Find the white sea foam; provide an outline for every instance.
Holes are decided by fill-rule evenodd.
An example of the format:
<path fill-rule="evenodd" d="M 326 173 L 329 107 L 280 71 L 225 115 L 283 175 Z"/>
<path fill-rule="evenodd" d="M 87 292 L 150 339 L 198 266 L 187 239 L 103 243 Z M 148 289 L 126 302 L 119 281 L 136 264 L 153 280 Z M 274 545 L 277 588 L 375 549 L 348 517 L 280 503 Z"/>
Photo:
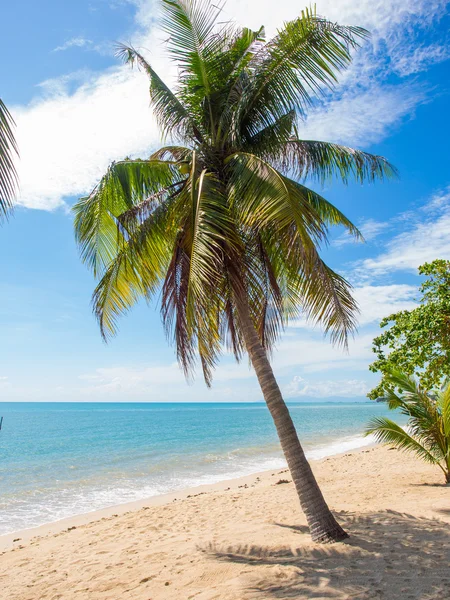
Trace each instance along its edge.
<path fill-rule="evenodd" d="M 113 483 L 104 481 L 95 483 L 86 481 L 52 490 L 36 490 L 31 494 L 25 494 L 11 502 L 1 503 L 0 520 L 0 535 L 45 524 L 69 517 L 101 509 L 205 484 L 212 484 L 264 471 L 286 468 L 286 463 L 279 449 L 273 446 L 268 448 L 252 448 L 238 449 L 223 455 L 207 455 L 193 468 L 180 464 L 178 470 L 172 464 L 170 470 L 163 470 L 158 473 L 153 472 L 145 477 L 133 477 L 120 478 Z M 316 460 L 357 449 L 373 444 L 375 440 L 373 436 L 356 435 L 335 440 L 308 448 L 306 454 L 308 458 Z"/>
<path fill-rule="evenodd" d="M 347 437 L 333 442 L 327 445 L 306 452 L 307 457 L 312 460 L 316 460 L 354 450 L 372 445 L 377 442 L 373 435 L 366 436 L 362 435 L 356 435 L 358 436 Z"/>

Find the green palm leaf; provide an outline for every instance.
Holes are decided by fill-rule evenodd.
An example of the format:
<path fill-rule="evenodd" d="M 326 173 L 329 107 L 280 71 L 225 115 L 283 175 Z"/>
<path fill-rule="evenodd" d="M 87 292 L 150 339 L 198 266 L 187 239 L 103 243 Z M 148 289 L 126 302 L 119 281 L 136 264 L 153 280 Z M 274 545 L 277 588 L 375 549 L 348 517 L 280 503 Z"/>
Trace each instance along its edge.
<path fill-rule="evenodd" d="M 442 417 L 442 425 L 443 433 L 449 441 L 449 453 L 450 451 L 450 381 L 447 380 L 441 391 L 439 395 L 439 403 L 441 411 Z"/>
<path fill-rule="evenodd" d="M 148 218 L 125 240 L 115 244 L 115 252 L 101 278 L 93 294 L 93 303 L 94 313 L 99 323 L 102 336 L 106 340 L 117 332 L 117 318 L 128 311 L 141 297 L 150 300 L 152 295 L 159 289 L 169 264 L 171 247 L 177 231 L 175 207 L 179 201 L 176 197 L 171 205 L 167 203 L 156 208 Z"/>
<path fill-rule="evenodd" d="M 274 150 L 272 158 L 282 169 L 293 173 L 295 177 L 302 179 L 316 179 L 322 183 L 336 176 L 346 184 L 351 178 L 361 183 L 365 181 L 373 181 L 377 179 L 390 178 L 398 175 L 397 170 L 383 157 L 374 155 L 344 146 L 327 142 L 295 139 L 291 139 Z"/>
<path fill-rule="evenodd" d="M 18 150 L 13 131 L 15 124 L 13 119 L 6 106 L 0 98 L 0 222 L 7 217 L 13 207 L 13 202 L 17 192 L 18 182 L 17 172 L 15 168 L 14 159 L 18 154 Z"/>
<path fill-rule="evenodd" d="M 447 481 L 450 480 L 450 431 L 448 417 L 450 398 L 449 386 L 447 385 L 443 388 L 436 398 L 421 389 L 414 378 L 395 369 L 391 369 L 385 377 L 389 387 L 387 399 L 390 408 L 399 410 L 409 417 L 407 433 L 399 426 L 388 419 L 380 418 L 371 420 L 366 434 L 374 433 L 378 441 L 390 443 L 401 449 L 414 452 L 425 461 L 438 465 L 445 472 Z M 396 388 L 400 392 L 394 392 Z"/>
<path fill-rule="evenodd" d="M 146 72 L 150 81 L 150 96 L 154 113 L 163 135 L 177 136 L 184 140 L 189 140 L 196 139 L 201 142 L 202 136 L 199 127 L 187 110 L 140 53 L 132 47 L 121 44 L 117 46 L 117 54 L 123 61 L 132 65 L 137 62 Z"/>
<path fill-rule="evenodd" d="M 105 175 L 89 196 L 81 199 L 73 206 L 76 239 L 79 245 L 82 259 L 93 271 L 95 276 L 101 274 L 115 257 L 118 249 L 125 239 L 123 234 L 118 227 L 119 223 L 118 217 L 126 211 L 134 207 L 142 200 L 166 190 L 170 192 L 171 186 L 182 178 L 176 164 L 157 160 L 125 160 L 111 165 Z"/>
<path fill-rule="evenodd" d="M 286 24 L 274 39 L 266 44 L 255 56 L 249 66 L 254 69 L 255 75 L 249 82 L 237 106 L 245 132 L 254 132 L 255 125 L 261 127 L 267 125 L 293 108 L 303 116 L 312 102 L 312 98 L 325 87 L 331 87 L 337 80 L 336 73 L 345 68 L 351 61 L 351 50 L 358 46 L 359 40 L 365 39 L 368 34 L 366 30 L 356 27 L 344 27 L 330 22 L 316 15 L 313 11 L 306 9 L 299 18 Z"/>
<path fill-rule="evenodd" d="M 348 344 L 348 338 L 356 332 L 358 307 L 351 293 L 351 285 L 342 277 L 325 264 L 316 252 L 312 252 L 305 261 L 304 266 L 299 272 L 297 278 L 293 278 L 290 287 L 290 299 L 300 305 L 302 313 L 310 320 L 323 326 L 325 335 L 329 334 L 332 343 L 347 348 Z"/>
<path fill-rule="evenodd" d="M 212 65 L 217 65 L 217 57 L 223 45 L 222 37 L 214 34 L 221 8 L 211 2 L 203 0 L 162 0 L 163 15 L 162 24 L 163 29 L 168 36 L 167 45 L 170 57 L 176 61 L 180 69 L 180 96 L 190 109 L 191 113 L 200 117 L 202 113 L 202 103 L 206 98 L 208 127 L 214 136 L 216 127 L 210 97 L 212 89 L 211 87 Z"/>
<path fill-rule="evenodd" d="M 373 434 L 378 442 L 393 444 L 395 447 L 408 452 L 413 452 L 423 460 L 431 464 L 439 464 L 438 459 L 426 448 L 404 430 L 396 423 L 388 418 L 379 417 L 371 420 L 366 430 L 367 435 Z"/>
<path fill-rule="evenodd" d="M 252 154 L 240 152 L 229 156 L 225 162 L 227 168 L 229 184 L 229 193 L 232 207 L 241 222 L 250 227 L 263 228 L 277 222 L 277 227 L 281 229 L 292 226 L 306 248 L 311 248 L 326 239 L 326 227 L 322 220 L 309 201 L 308 197 L 292 186 L 288 180 L 268 163 L 262 159 Z"/>

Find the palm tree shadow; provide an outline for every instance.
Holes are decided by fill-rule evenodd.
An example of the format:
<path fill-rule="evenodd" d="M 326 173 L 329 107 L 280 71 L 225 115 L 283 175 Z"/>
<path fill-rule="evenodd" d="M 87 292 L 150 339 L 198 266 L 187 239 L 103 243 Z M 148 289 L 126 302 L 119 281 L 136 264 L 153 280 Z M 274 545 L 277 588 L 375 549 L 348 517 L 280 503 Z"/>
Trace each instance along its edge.
<path fill-rule="evenodd" d="M 210 544 L 206 551 L 219 560 L 245 564 L 248 568 L 242 571 L 243 592 L 242 598 L 270 598 L 325 599 L 342 600 L 350 598 L 357 600 L 438 600 L 450 599 L 450 525 L 438 519 L 419 518 L 408 514 L 388 510 L 360 515 L 344 512 L 339 513 L 339 519 L 351 533 L 351 537 L 346 543 L 329 546 L 315 546 L 308 542 L 306 536 L 298 526 L 274 522 L 275 526 L 288 528 L 305 536 L 304 545 L 280 547 L 249 545 L 233 545 L 221 548 L 216 544 Z"/>
<path fill-rule="evenodd" d="M 446 488 L 450 488 L 450 484 L 446 483 L 431 483 L 425 482 L 427 483 L 411 483 L 410 485 L 414 487 L 431 487 Z"/>
<path fill-rule="evenodd" d="M 275 522 L 273 522 L 273 524 L 279 527 L 286 528 L 298 533 L 307 534 L 309 533 L 309 529 L 307 526 L 303 525 L 292 525 Z"/>

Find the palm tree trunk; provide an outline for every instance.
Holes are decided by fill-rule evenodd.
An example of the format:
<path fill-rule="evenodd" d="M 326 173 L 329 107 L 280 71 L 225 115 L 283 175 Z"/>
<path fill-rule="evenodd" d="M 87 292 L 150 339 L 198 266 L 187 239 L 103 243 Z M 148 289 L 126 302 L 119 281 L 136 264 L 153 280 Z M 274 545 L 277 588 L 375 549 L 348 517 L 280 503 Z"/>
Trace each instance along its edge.
<path fill-rule="evenodd" d="M 250 315 L 247 299 L 240 297 L 236 302 L 237 309 L 246 348 L 255 371 L 265 400 L 274 422 L 298 495 L 302 509 L 307 519 L 313 541 L 323 543 L 341 541 L 349 536 L 337 522 L 326 503 L 299 441 L 296 430 L 274 375 L 265 350 L 260 341 Z"/>

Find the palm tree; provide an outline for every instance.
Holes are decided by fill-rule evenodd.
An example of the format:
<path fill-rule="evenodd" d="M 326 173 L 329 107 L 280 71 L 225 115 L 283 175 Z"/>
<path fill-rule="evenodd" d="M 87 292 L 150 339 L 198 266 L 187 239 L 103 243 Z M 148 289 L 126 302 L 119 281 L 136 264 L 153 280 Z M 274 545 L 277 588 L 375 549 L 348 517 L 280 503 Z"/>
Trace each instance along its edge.
<path fill-rule="evenodd" d="M 12 209 L 14 199 L 17 189 L 17 175 L 13 160 L 13 156 L 18 153 L 13 131 L 14 121 L 6 106 L 0 98 L 0 222 L 6 218 Z"/>
<path fill-rule="evenodd" d="M 263 29 L 255 31 L 217 22 L 221 10 L 205 0 L 162 0 L 163 20 L 169 54 L 179 67 L 178 85 L 173 93 L 142 55 L 132 47 L 120 46 L 119 51 L 125 62 L 136 63 L 149 75 L 151 104 L 164 137 L 169 135 L 173 144 L 162 147 L 146 159 L 127 159 L 113 163 L 91 194 L 74 206 L 76 236 L 83 260 L 100 280 L 93 295 L 94 311 L 105 339 L 116 332 L 116 319 L 142 297 L 148 300 L 161 290 L 162 316 L 168 337 L 175 342 L 177 356 L 186 376 L 190 378 L 198 356 L 207 386 L 224 344 L 239 359 L 247 351 L 274 423 L 314 540 L 322 542 L 342 540 L 347 536 L 329 510 L 306 459 L 269 361 L 270 352 L 289 318 L 304 314 L 312 321 L 321 322 L 333 341 L 345 345 L 355 326 L 355 305 L 348 283 L 324 263 L 317 250 L 326 241 L 328 226 L 341 225 L 357 237 L 360 232 L 338 209 L 299 181 L 310 178 L 322 181 L 336 174 L 345 181 L 352 177 L 361 182 L 392 175 L 394 170 L 385 159 L 331 143 L 301 140 L 296 127 L 317 94 L 334 85 L 336 73 L 350 63 L 352 51 L 367 34 L 362 28 L 338 26 L 307 10 L 266 43 Z"/>
<path fill-rule="evenodd" d="M 444 474 L 446 483 L 450 483 L 450 381 L 446 381 L 441 390 L 435 394 L 431 394 L 423 390 L 413 377 L 396 370 L 391 370 L 386 376 L 386 380 L 388 392 L 385 400 L 391 410 L 397 409 L 403 414 L 409 416 L 407 432 L 391 419 L 383 417 L 375 418 L 371 420 L 366 431 L 367 435 L 374 434 L 378 441 L 389 444 L 401 450 L 414 453 L 423 460 L 440 468 Z M 400 392 L 396 393 L 397 388 Z"/>

